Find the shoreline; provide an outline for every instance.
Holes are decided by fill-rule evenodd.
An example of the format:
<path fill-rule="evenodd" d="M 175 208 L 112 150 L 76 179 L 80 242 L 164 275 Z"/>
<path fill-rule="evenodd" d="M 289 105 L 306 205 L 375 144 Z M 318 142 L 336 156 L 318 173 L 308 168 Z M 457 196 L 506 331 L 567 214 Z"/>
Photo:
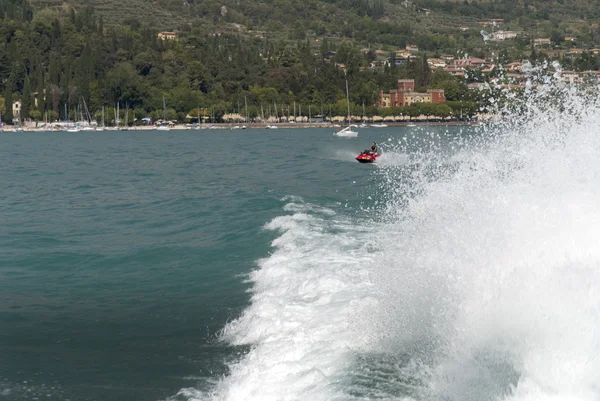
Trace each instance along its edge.
<path fill-rule="evenodd" d="M 174 131 L 191 130 L 191 131 L 218 130 L 274 129 L 269 127 L 275 126 L 279 129 L 337 129 L 346 126 L 341 124 L 327 123 L 279 123 L 275 124 L 259 123 L 238 124 L 234 123 L 217 123 L 209 125 L 194 126 L 179 124 L 173 126 L 167 131 Z M 365 127 L 361 127 L 356 124 L 352 125 L 360 129 L 368 128 L 379 129 L 415 126 L 478 126 L 484 124 L 482 121 L 403 121 L 401 122 L 392 122 L 370 123 Z M 5 126 L 0 129 L 3 132 L 64 132 L 64 130 L 53 128 L 47 129 L 43 127 L 27 127 Z M 116 130 L 110 127 L 100 131 L 91 130 L 81 131 L 80 132 L 105 132 L 117 131 L 121 132 L 128 131 L 157 131 L 156 127 L 150 126 L 131 126 L 126 129 Z M 387 127 L 373 127 L 372 124 L 385 124 Z"/>

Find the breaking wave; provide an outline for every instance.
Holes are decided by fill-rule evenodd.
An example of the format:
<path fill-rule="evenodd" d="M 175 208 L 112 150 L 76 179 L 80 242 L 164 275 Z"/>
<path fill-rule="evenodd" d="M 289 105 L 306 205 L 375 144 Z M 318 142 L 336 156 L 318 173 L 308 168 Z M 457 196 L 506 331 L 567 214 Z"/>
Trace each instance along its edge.
<path fill-rule="evenodd" d="M 222 339 L 233 345 L 249 345 L 251 350 L 230 366 L 231 370 L 207 395 L 186 388 L 179 395 L 186 399 L 235 400 L 413 400 L 478 401 L 490 400 L 525 401 L 567 400 L 590 401 L 600 398 L 600 299 L 600 103 L 591 92 L 549 84 L 529 87 L 522 102 L 506 96 L 506 119 L 464 135 L 426 134 L 418 147 L 404 139 L 387 149 L 401 162 L 382 163 L 373 173 L 381 182 L 382 207 L 378 210 L 376 226 L 296 198 L 287 199 L 286 213 L 264 226 L 280 234 L 273 244 L 274 251 L 251 273 L 252 291 L 251 305 L 223 330 Z"/>

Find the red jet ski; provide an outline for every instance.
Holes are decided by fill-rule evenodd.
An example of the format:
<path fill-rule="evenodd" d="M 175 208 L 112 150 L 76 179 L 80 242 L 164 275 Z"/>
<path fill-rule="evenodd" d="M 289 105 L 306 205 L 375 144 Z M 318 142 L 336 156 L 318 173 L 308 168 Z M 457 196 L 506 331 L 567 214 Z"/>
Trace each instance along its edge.
<path fill-rule="evenodd" d="M 363 163 L 372 163 L 376 161 L 376 160 L 380 155 L 381 154 L 364 151 L 366 152 L 361 153 L 355 158 L 358 162 Z"/>

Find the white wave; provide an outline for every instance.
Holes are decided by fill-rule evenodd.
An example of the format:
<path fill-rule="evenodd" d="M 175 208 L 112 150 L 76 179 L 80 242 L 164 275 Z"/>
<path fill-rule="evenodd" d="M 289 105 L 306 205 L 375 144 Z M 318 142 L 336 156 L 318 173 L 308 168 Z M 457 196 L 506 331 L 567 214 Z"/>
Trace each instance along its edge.
<path fill-rule="evenodd" d="M 403 163 L 382 163 L 375 171 L 382 179 L 386 204 L 377 228 L 359 224 L 292 198 L 285 209 L 292 214 L 275 218 L 265 228 L 281 233 L 273 243 L 275 251 L 249 276 L 253 284 L 251 305 L 223 331 L 223 339 L 234 345 L 251 345 L 250 351 L 231 367 L 231 374 L 220 381 L 211 394 L 200 395 L 189 388 L 179 394 L 187 399 L 234 400 L 325 400 L 564 401 L 598 401 L 600 395 L 600 305 L 600 103 L 587 93 L 553 87 L 530 94 L 519 117 L 487 127 L 470 140 L 438 141 L 439 137 L 425 138 L 422 150 L 410 150 L 405 142 L 386 148 L 386 155 L 410 155 L 410 169 Z"/>
<path fill-rule="evenodd" d="M 369 227 L 358 227 L 349 220 L 333 215 L 333 211 L 303 203 L 295 199 L 284 208 L 294 214 L 277 217 L 264 227 L 268 230 L 278 231 L 281 235 L 272 242 L 275 250 L 271 256 L 259 262 L 259 268 L 250 274 L 250 279 L 253 283 L 251 304 L 239 318 L 226 326 L 223 333 L 223 339 L 234 345 L 251 345 L 251 350 L 240 361 L 231 366 L 231 374 L 220 382 L 211 394 L 201 394 L 191 389 L 183 389 L 178 396 L 186 399 L 239 400 L 328 400 L 343 399 L 343 389 L 336 388 L 336 383 L 351 360 L 352 349 L 360 346 L 361 337 L 354 332 L 352 318 L 354 310 L 370 302 L 368 277 L 373 255 L 361 235 L 369 232 Z"/>
<path fill-rule="evenodd" d="M 363 149 L 357 149 L 353 150 L 349 149 L 335 149 L 331 154 L 331 158 L 334 160 L 345 161 L 349 162 L 356 163 L 355 159 L 357 156 Z"/>
<path fill-rule="evenodd" d="M 381 154 L 377 161 L 377 166 L 402 166 L 409 165 L 411 162 L 410 157 L 408 153 L 391 151 L 387 152 Z"/>
<path fill-rule="evenodd" d="M 454 159 L 460 164 L 453 170 L 444 170 L 435 157 L 421 159 L 424 165 L 407 180 L 400 180 L 395 169 L 382 169 L 390 195 L 387 215 L 392 222 L 380 231 L 379 247 L 385 250 L 373 275 L 379 306 L 364 316 L 364 331 L 370 330 L 372 351 L 398 354 L 410 349 L 417 362 L 411 374 L 424 384 L 417 398 L 440 400 L 600 400 L 600 359 L 594 356 L 600 353 L 600 162 L 600 108 L 597 102 L 570 90 L 558 91 L 561 107 L 551 107 L 536 94 L 521 120 L 492 129 L 485 138 L 492 145 L 465 158 L 464 154 Z M 422 172 L 428 169 L 443 171 L 433 179 Z"/>

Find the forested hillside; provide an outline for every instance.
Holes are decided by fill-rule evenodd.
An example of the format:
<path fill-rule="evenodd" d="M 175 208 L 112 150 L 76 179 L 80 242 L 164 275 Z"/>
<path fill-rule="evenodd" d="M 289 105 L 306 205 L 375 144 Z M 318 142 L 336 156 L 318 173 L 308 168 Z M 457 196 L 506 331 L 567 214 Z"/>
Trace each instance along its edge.
<path fill-rule="evenodd" d="M 103 106 L 112 108 L 117 103 L 135 110 L 129 117 L 162 116 L 163 96 L 169 109 L 169 115 L 183 120 L 188 113 L 207 113 L 211 108 L 217 115 L 240 110 L 247 101 L 250 114 L 266 113 L 275 103 L 282 108 L 290 107 L 295 102 L 303 108 L 345 115 L 345 76 L 349 82 L 351 99 L 358 115 L 364 106 L 371 115 L 378 91 L 393 88 L 398 78 L 414 78 L 419 88 L 433 87 L 445 89 L 449 103 L 441 114 L 451 112 L 450 108 L 473 109 L 477 94 L 466 89 L 468 80 L 454 78 L 442 71 L 431 72 L 425 59 L 443 53 L 470 53 L 481 57 L 500 52 L 507 60 L 528 54 L 531 47 L 526 37 L 508 45 L 485 43 L 476 22 L 486 18 L 504 18 L 506 27 L 523 28 L 533 35 L 559 33 L 555 36 L 577 34 L 579 45 L 594 46 L 597 42 L 598 1 L 456 2 L 433 0 L 267 0 L 229 1 L 133 0 L 126 2 L 91 0 L 68 3 L 51 0 L 0 0 L 0 91 L 3 99 L 23 100 L 22 117 L 39 119 L 47 111 L 53 119 L 64 117 L 64 109 L 72 110 L 85 101 L 90 110 L 97 112 Z M 394 57 L 393 50 L 404 48 L 408 44 L 418 46 L 421 52 L 405 65 L 397 67 L 393 63 L 374 68 L 372 62 Z M 156 34 L 162 30 L 177 31 L 178 40 L 160 41 Z M 11 109 L 3 107 L 3 120 L 9 120 Z M 469 23 L 473 28 L 466 32 L 458 28 Z M 374 49 L 382 49 L 386 54 L 376 54 Z M 36 108 L 35 93 L 41 94 Z M 326 57 L 331 50 L 335 50 L 335 56 Z M 594 57 L 590 65 L 598 64 Z"/>

